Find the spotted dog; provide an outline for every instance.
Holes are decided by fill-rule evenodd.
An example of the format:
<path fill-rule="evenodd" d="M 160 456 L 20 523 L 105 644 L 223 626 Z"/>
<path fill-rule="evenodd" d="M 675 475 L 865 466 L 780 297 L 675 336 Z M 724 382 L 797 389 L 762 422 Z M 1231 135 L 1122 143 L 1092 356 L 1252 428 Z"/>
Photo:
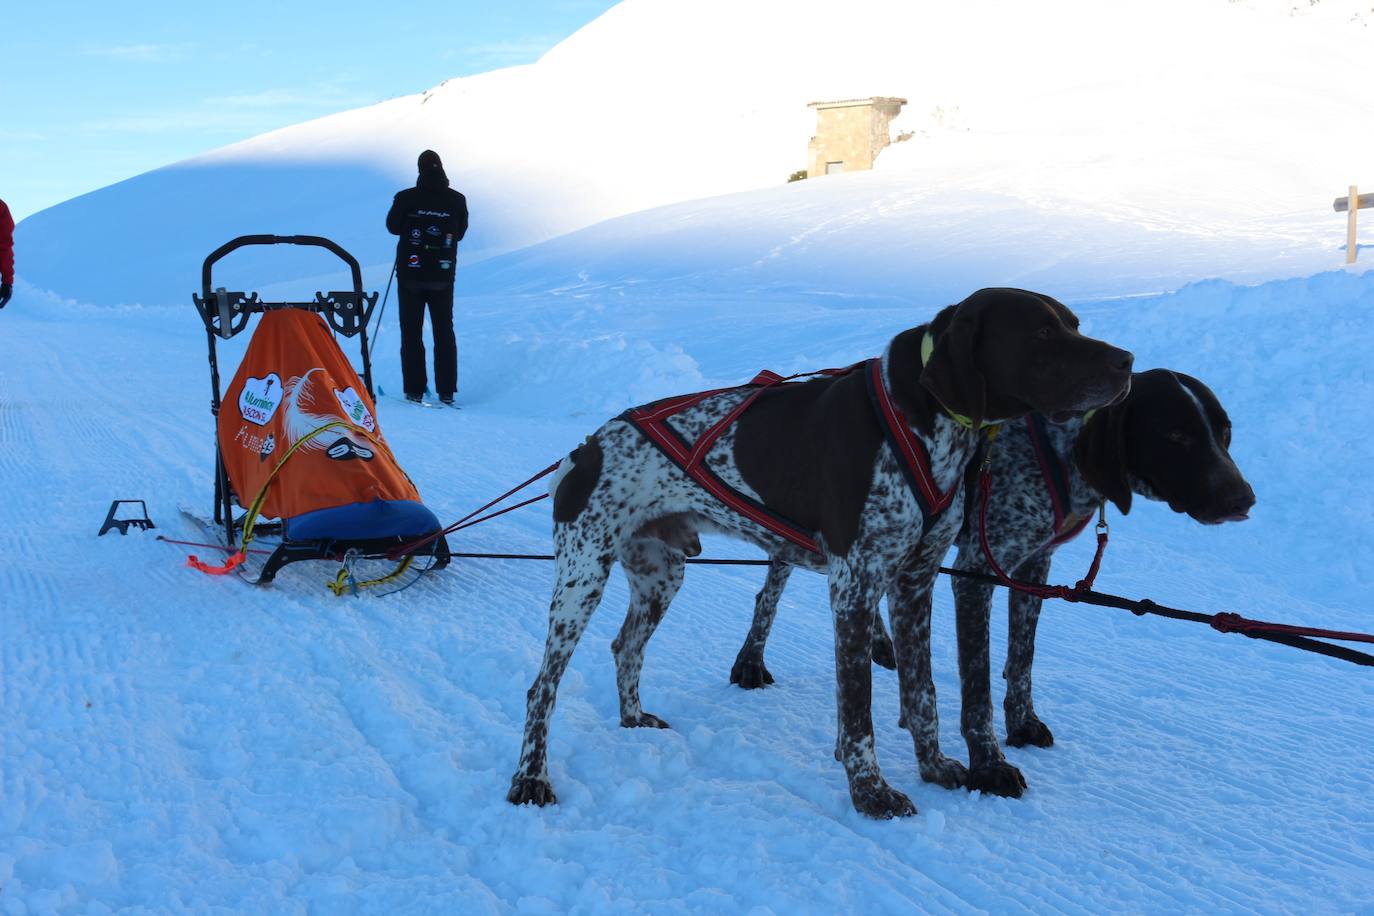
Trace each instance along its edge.
<path fill-rule="evenodd" d="M 896 661 L 923 778 L 945 783 L 957 782 L 964 767 L 938 753 L 929 660 L 929 595 L 939 560 L 954 540 L 962 519 L 962 479 L 982 440 L 976 427 L 1041 411 L 1084 411 L 1119 399 L 1129 387 L 1131 354 L 1078 333 L 1076 316 L 1053 299 L 1021 290 L 989 288 L 941 311 L 931 323 L 901 333 L 889 343 L 881 360 L 881 382 L 927 456 L 929 475 L 951 505 L 927 524 L 869 400 L 870 377 L 859 371 L 750 393 L 739 388 L 713 393 L 671 417 L 674 430 L 693 442 L 752 395 L 755 401 L 717 440 L 703 461 L 718 478 L 773 512 L 812 532 L 823 552 L 811 558 L 767 527 L 732 511 L 653 445 L 623 416 L 605 423 L 564 461 L 554 483 L 555 580 L 543 663 L 530 688 L 521 757 L 507 797 L 511 803 L 544 805 L 556 800 L 547 769 L 548 727 L 561 677 L 619 559 L 632 590 L 629 611 L 612 647 L 616 664 L 621 723 L 624 727 L 667 727 L 665 722 L 642 709 L 638 688 L 645 647 L 682 583 L 686 558 L 700 552 L 699 531 L 716 531 L 755 543 L 771 554 L 826 572 L 830 583 L 836 657 L 838 729 L 836 756 L 844 764 L 853 805 L 866 815 L 882 818 L 915 813 L 911 800 L 885 783 L 876 760 L 870 710 L 872 626 L 877 602 L 884 592 L 904 597 L 892 619 Z"/>
<path fill-rule="evenodd" d="M 986 513 L 989 547 L 998 566 L 1019 580 L 1035 584 L 1047 583 L 1053 551 L 1108 499 L 1125 515 L 1134 495 L 1160 501 L 1206 525 L 1244 519 L 1256 497 L 1229 454 L 1232 424 L 1217 398 L 1201 381 L 1181 373 L 1157 369 L 1135 374 L 1129 396 L 1084 418 L 1051 424 L 1038 417 L 1006 425 L 992 444 L 989 461 L 992 489 Z M 1026 785 L 1021 773 L 1005 761 L 995 735 L 989 683 L 989 624 L 993 585 L 954 577 L 962 699 L 961 726 L 970 754 L 970 788 L 1018 797 Z M 1009 746 L 1051 746 L 1052 733 L 1035 715 L 1031 694 L 1031 671 L 1041 598 L 1009 590 L 1009 646 L 1004 676 L 1008 683 L 1004 706 Z M 764 663 L 763 651 L 791 566 L 776 557 L 757 599 L 753 624 L 731 672 L 731 681 L 749 689 L 774 682 Z M 987 575 L 992 573 L 980 543 L 978 498 L 970 495 L 955 568 Z M 875 622 L 875 662 L 892 653 L 880 620 Z"/>

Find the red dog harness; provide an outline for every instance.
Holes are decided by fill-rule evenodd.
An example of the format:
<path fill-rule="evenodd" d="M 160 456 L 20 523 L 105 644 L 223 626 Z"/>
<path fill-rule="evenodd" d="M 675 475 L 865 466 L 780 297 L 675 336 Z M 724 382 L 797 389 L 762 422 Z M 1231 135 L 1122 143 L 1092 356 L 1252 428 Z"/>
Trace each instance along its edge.
<path fill-rule="evenodd" d="M 733 510 L 793 544 L 813 553 L 822 553 L 816 533 L 779 514 L 757 500 L 729 485 L 707 466 L 705 458 L 721 436 L 765 390 L 807 376 L 841 376 L 856 371 L 864 372 L 870 400 L 888 445 L 892 449 L 921 510 L 924 530 L 948 508 L 958 490 L 959 482 L 947 493 L 940 493 L 930 468 L 928 453 L 889 394 L 882 378 L 882 359 L 875 358 L 845 369 L 830 369 L 784 377 L 766 369 L 746 385 L 675 397 L 625 411 L 620 418 L 631 423 L 692 479 Z M 755 389 L 732 410 L 703 433 L 695 443 L 689 442 L 668 423 L 669 418 L 715 395 L 747 388 Z"/>
<path fill-rule="evenodd" d="M 1089 516 L 1078 518 L 1069 512 L 1070 494 L 1067 470 L 1049 436 L 1045 419 L 1037 414 L 1028 414 L 1025 419 L 1037 460 L 1051 500 L 1054 514 L 1054 534 L 1047 545 L 1053 549 L 1077 537 L 1084 529 L 1090 520 Z"/>

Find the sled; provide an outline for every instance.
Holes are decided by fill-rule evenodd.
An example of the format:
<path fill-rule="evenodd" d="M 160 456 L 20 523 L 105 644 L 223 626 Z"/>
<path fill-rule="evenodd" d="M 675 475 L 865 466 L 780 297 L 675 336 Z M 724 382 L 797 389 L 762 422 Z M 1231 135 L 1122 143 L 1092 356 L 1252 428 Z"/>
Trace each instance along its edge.
<path fill-rule="evenodd" d="M 354 559 L 386 559 L 400 563 L 394 574 L 361 585 L 393 580 L 418 557 L 429 558 L 431 570 L 447 565 L 451 554 L 438 522 L 385 443 L 377 421 L 367 328 L 378 294 L 364 292 L 358 261 L 336 243 L 318 236 L 241 235 L 213 251 L 203 262 L 200 294 L 191 295 L 207 333 L 216 442 L 212 523 L 235 553 L 222 568 L 192 564 L 206 572 L 228 572 L 244 562 L 253 537 L 270 532 L 280 541 L 252 581 L 266 585 L 287 564 L 308 560 L 336 560 L 348 564 L 337 581 L 357 588 L 350 571 Z M 218 260 L 245 246 L 280 244 L 322 247 L 339 257 L 351 270 L 352 290 L 323 292 L 306 301 L 265 301 L 256 293 L 213 287 L 212 270 Z M 262 316 L 229 387 L 222 392 L 216 344 L 244 332 L 254 315 Z M 358 341 L 362 367 L 361 378 L 339 345 L 339 337 Z"/>

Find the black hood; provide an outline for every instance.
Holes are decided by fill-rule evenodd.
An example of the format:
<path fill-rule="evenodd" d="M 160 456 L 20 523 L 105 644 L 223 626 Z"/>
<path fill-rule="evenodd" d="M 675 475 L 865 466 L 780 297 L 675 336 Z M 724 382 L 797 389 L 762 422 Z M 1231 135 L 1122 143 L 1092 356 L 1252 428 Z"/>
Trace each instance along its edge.
<path fill-rule="evenodd" d="M 419 155 L 417 163 L 418 174 L 416 188 L 449 188 L 449 182 L 438 154 L 432 150 L 425 150 Z"/>

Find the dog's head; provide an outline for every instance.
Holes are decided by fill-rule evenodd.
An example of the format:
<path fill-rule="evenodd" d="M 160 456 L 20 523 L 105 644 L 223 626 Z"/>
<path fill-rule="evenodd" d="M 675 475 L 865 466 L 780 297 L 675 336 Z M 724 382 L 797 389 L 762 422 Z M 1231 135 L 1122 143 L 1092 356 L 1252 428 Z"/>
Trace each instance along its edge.
<path fill-rule="evenodd" d="M 1167 503 L 1171 509 L 1207 524 L 1244 520 L 1255 501 L 1254 492 L 1229 454 L 1231 421 L 1213 392 L 1197 379 L 1170 370 L 1156 369 L 1136 374 L 1128 398 L 1095 414 L 1077 437 L 1075 459 L 1087 482 L 1125 513 L 1129 511 L 1132 493 Z"/>
<path fill-rule="evenodd" d="M 919 381 L 947 410 L 969 417 L 976 424 L 999 422 L 1038 412 L 1060 419 L 1111 403 L 1125 396 L 1131 382 L 1132 353 L 1078 333 L 1078 319 L 1069 309 L 1050 297 L 1016 288 L 980 289 L 957 305 L 943 310 L 929 328 L 935 339 L 933 348 Z"/>

